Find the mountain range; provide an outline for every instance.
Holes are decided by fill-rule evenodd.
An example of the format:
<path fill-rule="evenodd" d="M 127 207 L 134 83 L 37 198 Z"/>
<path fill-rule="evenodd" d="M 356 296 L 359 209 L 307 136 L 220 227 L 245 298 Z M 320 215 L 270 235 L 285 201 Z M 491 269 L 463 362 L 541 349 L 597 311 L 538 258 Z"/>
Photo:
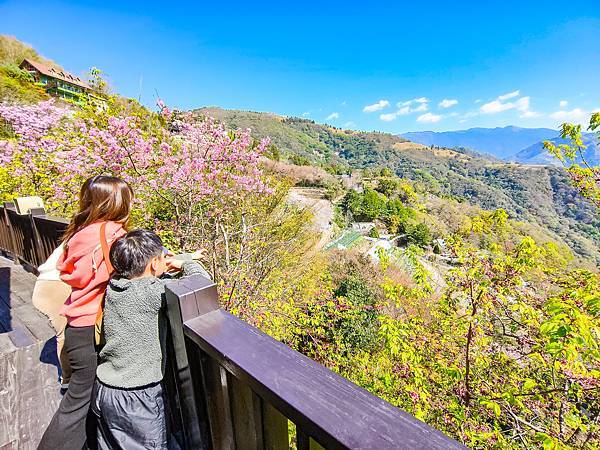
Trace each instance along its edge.
<path fill-rule="evenodd" d="M 538 142 L 522 150 L 509 159 L 509 160 L 525 164 L 548 165 L 558 165 L 559 163 L 556 158 L 549 154 L 543 146 L 543 142 Z M 590 165 L 600 165 L 600 144 L 596 136 L 592 133 L 583 133 L 582 138 L 583 143 L 586 147 L 583 151 L 581 156 L 577 157 L 577 162 L 581 162 L 583 158 Z M 556 137 L 558 138 L 548 139 L 556 145 L 564 144 L 568 144 L 569 140 Z"/>
<path fill-rule="evenodd" d="M 510 159 L 521 151 L 544 141 L 553 139 L 558 137 L 558 130 L 546 128 L 524 128 L 513 126 L 492 128 L 473 128 L 464 130 L 437 132 L 430 131 L 401 133 L 401 136 L 411 141 L 430 146 L 431 145 L 450 148 L 465 148 L 482 153 L 486 153 L 501 159 Z"/>

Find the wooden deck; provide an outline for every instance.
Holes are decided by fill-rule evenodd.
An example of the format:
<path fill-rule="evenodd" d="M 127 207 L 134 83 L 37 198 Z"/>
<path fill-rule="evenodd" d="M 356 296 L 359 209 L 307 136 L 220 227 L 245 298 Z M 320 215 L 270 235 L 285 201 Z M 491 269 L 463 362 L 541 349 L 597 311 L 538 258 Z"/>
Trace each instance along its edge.
<path fill-rule="evenodd" d="M 61 398 L 58 380 L 58 362 L 55 350 L 54 332 L 45 317 L 34 308 L 31 302 L 33 288 L 36 276 L 27 272 L 19 265 L 14 265 L 10 260 L 0 257 L 0 449 L 35 449 Z"/>

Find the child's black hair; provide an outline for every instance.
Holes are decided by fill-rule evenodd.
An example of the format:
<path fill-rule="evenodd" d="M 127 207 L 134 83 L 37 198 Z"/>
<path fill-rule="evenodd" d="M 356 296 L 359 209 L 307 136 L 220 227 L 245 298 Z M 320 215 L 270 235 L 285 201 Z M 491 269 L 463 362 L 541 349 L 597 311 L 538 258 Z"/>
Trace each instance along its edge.
<path fill-rule="evenodd" d="M 160 256 L 163 251 L 163 246 L 160 237 L 154 232 L 142 229 L 138 229 L 129 232 L 114 243 L 110 251 L 110 260 L 118 277 L 130 279 L 139 276 L 143 274 L 149 262 L 155 257 Z"/>

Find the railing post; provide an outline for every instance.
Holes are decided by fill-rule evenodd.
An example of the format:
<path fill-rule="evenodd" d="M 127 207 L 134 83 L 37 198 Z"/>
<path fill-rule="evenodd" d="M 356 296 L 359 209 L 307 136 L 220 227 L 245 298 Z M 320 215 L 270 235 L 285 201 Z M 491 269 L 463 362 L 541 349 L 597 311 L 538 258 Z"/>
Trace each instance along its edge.
<path fill-rule="evenodd" d="M 4 219 L 7 229 L 8 233 L 8 237 L 10 241 L 10 249 L 7 249 L 11 255 L 14 263 L 19 264 L 20 260 L 17 249 L 16 238 L 13 227 L 13 225 L 10 219 L 9 211 L 17 212 L 13 202 L 4 202 L 3 213 Z"/>
<path fill-rule="evenodd" d="M 33 249 L 32 254 L 34 255 L 35 261 L 31 261 L 36 268 L 45 262 L 46 258 L 43 251 L 42 241 L 38 230 L 37 229 L 34 219 L 35 216 L 41 216 L 46 214 L 44 208 L 33 208 L 29 211 L 30 225 L 31 223 L 32 233 Z"/>
<path fill-rule="evenodd" d="M 204 314 L 219 309 L 219 305 L 216 286 L 213 282 L 199 275 L 195 275 L 168 284 L 166 289 L 167 309 L 170 333 L 170 346 L 169 357 L 176 390 L 177 404 L 178 411 L 171 411 L 177 415 L 182 427 L 183 440 L 182 444 L 188 449 L 209 450 L 213 449 L 207 408 L 203 373 L 206 367 L 201 350 L 187 342 L 183 332 L 183 323 Z"/>

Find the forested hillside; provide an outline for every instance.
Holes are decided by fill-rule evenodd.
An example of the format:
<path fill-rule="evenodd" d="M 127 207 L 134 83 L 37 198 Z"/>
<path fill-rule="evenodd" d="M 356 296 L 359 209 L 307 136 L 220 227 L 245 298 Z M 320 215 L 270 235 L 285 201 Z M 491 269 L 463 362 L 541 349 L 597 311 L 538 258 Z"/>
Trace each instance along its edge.
<path fill-rule="evenodd" d="M 347 168 L 367 168 L 388 167 L 398 176 L 424 183 L 432 192 L 461 201 L 465 201 L 489 210 L 503 208 L 512 217 L 534 223 L 555 233 L 577 253 L 592 260 L 598 257 L 598 248 L 600 244 L 600 226 L 593 205 L 580 197 L 569 184 L 567 175 L 561 169 L 550 166 L 536 167 L 492 161 L 469 152 L 436 147 L 427 147 L 390 134 L 374 132 L 358 132 L 321 125 L 309 120 L 264 113 L 226 110 L 215 108 L 205 108 L 196 111 L 223 121 L 229 127 L 243 129 L 250 128 L 256 138 L 269 137 L 284 158 L 299 164 L 315 164 L 340 170 Z"/>

